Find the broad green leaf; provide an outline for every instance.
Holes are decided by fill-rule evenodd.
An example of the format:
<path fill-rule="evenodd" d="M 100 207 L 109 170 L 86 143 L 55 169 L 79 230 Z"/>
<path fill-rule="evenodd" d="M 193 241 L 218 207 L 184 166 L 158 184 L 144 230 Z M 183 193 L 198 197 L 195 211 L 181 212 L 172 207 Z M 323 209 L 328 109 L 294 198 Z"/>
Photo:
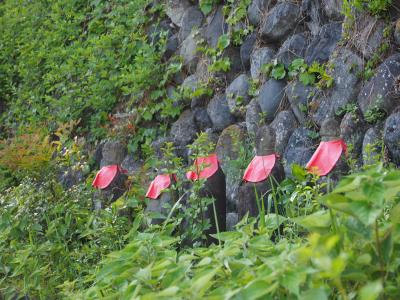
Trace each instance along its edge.
<path fill-rule="evenodd" d="M 265 216 L 265 225 L 268 230 L 272 231 L 278 228 L 287 218 L 283 216 L 271 213 Z"/>
<path fill-rule="evenodd" d="M 361 288 L 359 292 L 359 299 L 362 300 L 374 300 L 378 299 L 379 296 L 383 290 L 383 288 L 382 284 L 380 280 L 376 280 L 378 281 L 370 282 Z"/>
<path fill-rule="evenodd" d="M 286 288 L 292 293 L 297 296 L 299 296 L 300 286 L 301 284 L 305 282 L 306 278 L 306 273 L 299 270 L 293 270 L 286 273 L 281 277 L 280 282 L 281 285 Z"/>
<path fill-rule="evenodd" d="M 212 262 L 212 259 L 209 257 L 205 257 L 195 266 L 198 267 L 208 265 Z"/>
<path fill-rule="evenodd" d="M 230 40 L 229 35 L 225 34 L 219 37 L 217 45 L 218 49 L 223 50 L 229 46 L 230 44 Z"/>
<path fill-rule="evenodd" d="M 201 1 L 200 0 L 199 7 L 200 5 L 200 10 L 202 11 L 204 15 L 208 15 L 212 10 L 213 9 L 213 5 L 212 2 L 208 1 L 203 1 L 205 0 Z"/>
<path fill-rule="evenodd" d="M 297 164 L 292 164 L 291 171 L 292 171 L 292 175 L 297 179 L 301 181 L 305 180 L 305 179 L 307 175 L 307 171 L 301 166 Z"/>
<path fill-rule="evenodd" d="M 247 285 L 245 288 L 243 288 L 239 295 L 241 296 L 240 299 L 264 299 L 268 300 L 269 299 L 273 299 L 271 295 L 267 295 L 270 293 L 275 290 L 278 286 L 278 283 L 275 283 L 272 285 L 267 282 L 263 280 L 256 280 Z"/>
<path fill-rule="evenodd" d="M 325 289 L 321 288 L 312 288 L 314 289 L 310 289 L 300 295 L 299 299 L 304 300 L 328 300 L 328 294 L 327 294 Z"/>
<path fill-rule="evenodd" d="M 278 64 L 272 68 L 271 77 L 277 80 L 280 80 L 285 78 L 286 74 L 285 66 L 282 64 Z"/>
<path fill-rule="evenodd" d="M 385 233 L 382 239 L 381 238 L 382 255 L 385 262 L 388 263 L 392 260 L 391 259 L 393 252 L 393 247 L 392 228 L 389 228 Z"/>
<path fill-rule="evenodd" d="M 351 191 L 359 188 L 362 180 L 362 176 L 358 175 L 360 176 L 352 177 L 346 177 L 341 180 L 338 185 L 334 190 L 333 192 L 336 193 L 342 193 Z"/>
<path fill-rule="evenodd" d="M 221 241 L 226 241 L 238 239 L 242 237 L 242 235 L 240 232 L 234 231 L 228 231 L 226 232 L 220 232 L 219 235 L 215 234 L 212 234 L 211 236 L 217 239 L 219 238 Z"/>
<path fill-rule="evenodd" d="M 399 203 L 391 210 L 390 215 L 391 222 L 394 224 L 400 224 L 400 203 Z"/>
<path fill-rule="evenodd" d="M 382 212 L 382 208 L 376 208 L 370 203 L 359 201 L 352 201 L 346 197 L 339 194 L 331 194 L 326 196 L 321 199 L 324 204 L 331 208 L 348 214 L 353 216 L 357 218 L 365 225 L 370 225 L 375 222 L 375 220 L 379 217 Z"/>
<path fill-rule="evenodd" d="M 299 79 L 302 84 L 306 86 L 308 85 L 312 85 L 316 82 L 316 78 L 314 74 L 309 74 L 311 73 L 304 72 L 299 75 Z"/>
<path fill-rule="evenodd" d="M 211 281 L 217 272 L 218 272 L 219 268 L 214 268 L 203 272 L 198 275 L 194 278 L 190 288 L 195 295 L 202 296 L 209 286 L 213 285 Z"/>
<path fill-rule="evenodd" d="M 378 182 L 365 182 L 362 186 L 362 190 L 365 196 L 368 197 L 369 201 L 372 202 L 379 204 L 377 205 L 381 205 L 383 204 L 384 196 L 384 187 L 382 183 Z"/>
<path fill-rule="evenodd" d="M 307 229 L 307 230 L 312 231 L 324 230 L 330 228 L 331 224 L 331 218 L 329 212 L 325 210 L 326 211 L 322 210 L 307 216 L 294 218 L 293 220 L 294 222 L 302 226 Z"/>

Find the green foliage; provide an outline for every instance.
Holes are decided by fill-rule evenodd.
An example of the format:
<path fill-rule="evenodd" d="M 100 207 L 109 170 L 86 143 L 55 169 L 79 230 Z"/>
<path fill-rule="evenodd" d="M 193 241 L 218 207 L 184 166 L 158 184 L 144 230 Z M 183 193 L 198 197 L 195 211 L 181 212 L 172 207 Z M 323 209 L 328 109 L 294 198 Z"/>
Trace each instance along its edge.
<path fill-rule="evenodd" d="M 0 252 L 0 297 L 11 300 L 14 296 L 21 297 L 28 294 L 30 298 L 39 299 L 61 299 L 63 290 L 78 289 L 88 287 L 88 282 L 84 279 L 95 271 L 96 265 L 103 256 L 111 251 L 121 249 L 125 242 L 125 235 L 129 229 L 126 218 L 118 216 L 116 210 L 105 210 L 96 212 L 92 210 L 92 197 L 89 190 L 83 185 L 77 186 L 66 192 L 49 176 L 45 183 L 39 183 L 26 179 L 18 186 L 9 190 L 0 196 Z"/>
<path fill-rule="evenodd" d="M 386 115 L 386 113 L 376 105 L 374 106 L 373 106 L 366 111 L 364 115 L 364 119 L 369 123 L 374 124 L 379 121 L 384 119 Z"/>
<path fill-rule="evenodd" d="M 81 131 L 90 131 L 91 140 L 103 137 L 107 134 L 108 115 L 117 103 L 124 102 L 126 107 L 132 106 L 137 107 L 139 116 L 143 116 L 136 125 L 142 129 L 135 133 L 132 149 L 149 140 L 149 129 L 160 130 L 157 128 L 142 128 L 142 123 L 152 120 L 159 113 L 166 124 L 180 112 L 167 99 L 164 86 L 176 69 L 161 62 L 167 35 L 161 31 L 148 37 L 146 30 L 150 21 L 157 27 L 157 17 L 163 15 L 159 5 L 145 11 L 151 0 L 119 1 L 94 0 L 90 1 L 27 1 L 13 0 L 0 2 L 0 33 L 1 37 L 0 56 L 0 98 L 7 101 L 9 112 L 2 117 L 7 128 L 17 128 L 21 126 L 45 123 L 51 131 L 56 129 L 58 121 L 62 123 L 81 118 Z"/>
<path fill-rule="evenodd" d="M 297 78 L 298 76 L 299 81 L 303 83 L 303 85 L 314 85 L 320 88 L 328 88 L 332 87 L 334 81 L 332 76 L 329 75 L 327 71 L 327 65 L 322 65 L 316 62 L 309 66 L 304 62 L 304 59 L 294 59 L 287 69 L 285 68 L 284 64 L 280 63 L 275 59 L 270 63 L 266 64 L 262 66 L 262 73 L 273 78 L 277 80 L 281 80 L 287 77 L 289 79 Z"/>
<path fill-rule="evenodd" d="M 342 10 L 345 15 L 351 17 L 349 18 L 353 18 L 353 11 L 354 9 L 361 10 L 366 10 L 368 11 L 373 15 L 385 17 L 392 5 L 392 0 L 343 0 Z"/>
<path fill-rule="evenodd" d="M 349 103 L 345 105 L 344 106 L 339 108 L 336 114 L 338 116 L 342 117 L 347 113 L 351 113 L 353 117 L 355 117 L 357 116 L 358 108 L 356 104 L 354 103 Z"/>
<path fill-rule="evenodd" d="M 229 57 L 223 57 L 224 51 L 230 44 L 231 42 L 229 35 L 225 34 L 219 37 L 218 42 L 216 48 L 211 48 L 206 45 L 198 47 L 198 50 L 202 52 L 211 59 L 211 63 L 208 67 L 208 71 L 213 72 L 226 72 L 230 70 L 231 63 Z"/>
<path fill-rule="evenodd" d="M 226 5 L 224 5 L 223 10 L 226 19 L 226 23 L 230 26 L 230 34 L 232 41 L 235 46 L 241 45 L 245 36 L 246 36 L 254 30 L 253 26 L 248 23 L 247 16 L 247 7 L 251 4 L 251 0 L 242 0 L 238 1 L 234 0 L 228 0 Z"/>
<path fill-rule="evenodd" d="M 398 213 L 400 205 L 398 194 L 400 190 L 399 171 L 385 170 L 379 165 L 364 173 L 352 175 L 342 181 L 332 193 L 321 198 L 310 189 L 310 198 L 320 208 L 295 217 L 281 217 L 271 214 L 265 216 L 265 229 L 260 231 L 254 219 L 244 218 L 235 231 L 218 234 L 223 245 L 212 245 L 207 248 L 197 247 L 180 251 L 176 247 L 178 240 L 169 235 L 170 229 L 160 232 L 155 227 L 139 234 L 122 250 L 114 253 L 104 260 L 92 287 L 82 293 L 82 298 L 93 299 L 105 297 L 127 299 L 137 297 L 144 299 L 160 298 L 165 299 L 187 299 L 196 298 L 219 299 L 349 299 L 358 297 L 362 299 L 395 299 L 399 297 L 398 280 L 400 265 L 396 254 L 400 246 L 398 236 L 400 232 Z M 278 225 L 283 226 L 283 230 L 292 229 L 274 242 L 270 239 Z"/>
<path fill-rule="evenodd" d="M 39 129 L 32 129 L 31 132 L 19 135 L 11 139 L 5 140 L 0 142 L 0 165 L 1 167 L 10 171 L 13 177 L 21 179 L 26 176 L 34 177 L 37 178 L 49 171 L 52 162 L 51 161 L 55 149 L 49 140 L 49 138 L 43 130 Z"/>
<path fill-rule="evenodd" d="M 220 3 L 220 0 L 200 0 L 199 2 L 199 6 L 204 15 L 208 15 L 214 8 L 216 5 Z"/>

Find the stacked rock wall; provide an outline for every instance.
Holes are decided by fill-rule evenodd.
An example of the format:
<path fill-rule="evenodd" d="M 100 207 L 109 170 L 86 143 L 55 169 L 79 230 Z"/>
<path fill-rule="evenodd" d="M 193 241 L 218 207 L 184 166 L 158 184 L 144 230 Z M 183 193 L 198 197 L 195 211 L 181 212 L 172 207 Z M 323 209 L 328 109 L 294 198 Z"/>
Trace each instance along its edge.
<path fill-rule="evenodd" d="M 188 156 L 186 146 L 192 143 L 199 132 L 205 131 L 214 137 L 217 144 L 217 151 L 226 179 L 228 225 L 236 220 L 237 199 L 241 178 L 228 171 L 228 160 L 238 158 L 238 149 L 250 136 L 254 139 L 261 124 L 270 125 L 276 132 L 276 152 L 280 154 L 286 176 L 290 176 L 292 163 L 296 163 L 304 166 L 310 158 L 319 142 L 318 131 L 323 121 L 329 118 L 336 118 L 340 125 L 340 134 L 347 144 L 351 145 L 352 155 L 359 165 L 370 162 L 371 153 L 379 152 L 376 145 L 371 148 L 368 144 L 386 145 L 385 159 L 400 166 L 400 79 L 399 24 L 397 12 L 391 10 L 386 18 L 377 18 L 365 12 L 355 12 L 351 20 L 341 13 L 342 0 L 315 0 L 291 1 L 253 0 L 247 9 L 247 17 L 235 26 L 247 27 L 252 25 L 253 31 L 245 36 L 240 46 L 232 43 L 220 53 L 220 58 L 229 58 L 230 68 L 227 72 L 209 70 L 213 60 L 198 49 L 200 45 L 215 49 L 221 36 L 228 34 L 234 29 L 227 22 L 222 3 L 206 16 L 202 12 L 197 2 L 185 0 L 166 0 L 166 16 L 163 25 L 169 32 L 167 46 L 166 59 L 175 55 L 182 56 L 184 71 L 176 76 L 175 83 L 193 91 L 203 84 L 209 84 L 213 89 L 213 96 L 202 95 L 187 99 L 191 103 L 172 126 L 168 137 L 161 140 L 173 141 L 186 161 Z M 309 66 L 316 62 L 327 65 L 327 72 L 334 80 L 332 87 L 323 89 L 316 86 L 307 86 L 296 80 L 265 78 L 262 66 L 274 60 L 288 67 L 292 61 L 299 58 L 303 59 Z M 240 144 L 233 142 L 233 136 L 240 139 Z"/>

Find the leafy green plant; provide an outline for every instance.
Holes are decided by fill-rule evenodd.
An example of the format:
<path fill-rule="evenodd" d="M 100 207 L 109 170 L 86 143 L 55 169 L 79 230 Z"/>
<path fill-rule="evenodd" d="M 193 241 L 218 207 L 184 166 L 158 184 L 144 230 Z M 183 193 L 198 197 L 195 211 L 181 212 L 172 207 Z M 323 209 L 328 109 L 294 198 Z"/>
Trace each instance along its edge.
<path fill-rule="evenodd" d="M 244 218 L 237 226 L 234 232 L 220 233 L 221 245 L 212 245 L 207 248 L 197 247 L 180 251 L 176 250 L 177 239 L 170 236 L 171 229 L 159 233 L 155 227 L 145 232 L 138 232 L 135 238 L 122 250 L 114 253 L 104 260 L 92 287 L 82 293 L 82 298 L 91 299 L 107 296 L 111 298 L 124 298 L 141 297 L 145 299 L 157 297 L 166 298 L 212 298 L 253 299 L 260 298 L 323 299 L 334 298 L 349 299 L 356 296 L 362 299 L 396 298 L 400 295 L 397 287 L 400 268 L 396 255 L 399 245 L 397 237 L 399 233 L 398 219 L 399 201 L 399 171 L 382 169 L 379 165 L 363 173 L 351 175 L 345 179 L 328 195 L 321 197 L 310 188 L 311 195 L 309 199 L 317 205 L 318 209 L 297 217 L 280 216 L 277 224 L 275 214 L 265 215 L 265 230 L 260 231 L 254 219 Z M 277 226 L 283 226 L 286 235 L 274 243 L 270 238 Z M 303 178 L 301 169 L 295 172 Z M 153 253 L 150 257 L 139 253 Z M 300 194 L 308 195 L 307 189 Z M 291 236 L 288 228 L 294 229 Z M 324 207 L 331 208 L 331 214 Z"/>
<path fill-rule="evenodd" d="M 50 132 L 56 131 L 58 123 L 64 123 L 82 118 L 77 133 L 88 134 L 90 142 L 106 136 L 109 128 L 108 117 L 117 103 L 122 104 L 126 109 L 136 108 L 140 116 L 134 126 L 139 128 L 132 137 L 131 150 L 137 150 L 145 143 L 149 143 L 156 132 L 162 133 L 180 112 L 181 107 L 173 105 L 166 95 L 165 86 L 181 64 L 172 59 L 169 63 L 163 63 L 163 55 L 168 34 L 157 29 L 155 34 L 150 34 L 146 31 L 150 24 L 157 27 L 158 19 L 163 17 L 162 5 L 155 5 L 149 8 L 150 0 L 142 0 L 111 2 L 94 0 L 85 2 L 77 1 L 28 2 L 23 5 L 18 1 L 13 0 L 0 3 L 0 34 L 2 38 L 2 46 L 0 52 L 1 77 L 0 98 L 7 100 L 7 114 L 1 115 L 1 120 L 7 130 L 15 130 L 26 126 L 35 127 L 46 125 Z M 163 126 L 155 126 L 149 129 L 149 122 L 157 115 Z"/>
<path fill-rule="evenodd" d="M 29 176 L 37 178 L 46 173 L 51 166 L 52 161 L 51 161 L 55 148 L 51 143 L 48 135 L 40 129 L 34 129 L 26 133 L 7 140 L 1 141 L 0 146 L 0 166 L 13 172 L 13 175 L 21 179 L 26 176 Z"/>
<path fill-rule="evenodd" d="M 341 107 L 340 107 L 336 113 L 337 116 L 343 116 L 347 113 L 351 113 L 353 117 L 357 116 L 358 107 L 357 106 L 355 103 L 349 103 Z"/>
<path fill-rule="evenodd" d="M 185 240 L 195 244 L 196 245 L 202 245 L 210 238 L 206 236 L 206 232 L 211 226 L 210 219 L 206 217 L 207 211 L 216 199 L 203 196 L 201 191 L 204 187 L 205 179 L 200 179 L 192 182 L 192 185 L 188 192 L 187 208 L 186 206 L 185 211 L 187 225 L 185 226 L 184 233 Z M 200 133 L 194 143 L 188 147 L 191 152 L 190 157 L 193 161 L 199 157 L 205 157 L 212 153 L 216 146 L 210 141 L 207 133 Z M 203 165 L 204 166 L 194 166 L 189 169 L 197 174 L 198 174 L 207 166 Z M 208 212 L 208 215 L 213 215 L 213 212 Z"/>
<path fill-rule="evenodd" d="M 304 59 L 297 59 L 293 60 L 286 70 L 285 64 L 280 63 L 275 59 L 270 63 L 263 65 L 261 71 L 265 76 L 269 76 L 277 80 L 281 80 L 287 77 L 291 79 L 298 77 L 299 81 L 303 83 L 303 85 L 314 85 L 320 88 L 328 88 L 332 87 L 334 81 L 332 76 L 327 73 L 327 65 L 322 65 L 316 62 L 309 66 L 304 62 Z"/>
<path fill-rule="evenodd" d="M 383 119 L 386 115 L 386 113 L 376 105 L 374 106 L 373 106 L 366 111 L 364 115 L 364 119 L 369 123 L 374 124 L 379 121 Z"/>
<path fill-rule="evenodd" d="M 208 15 L 214 8 L 218 3 L 219 5 L 220 0 L 200 0 L 199 2 L 199 6 L 204 15 Z"/>
<path fill-rule="evenodd" d="M 219 37 L 218 42 L 216 48 L 211 48 L 207 46 L 201 46 L 197 49 L 202 52 L 211 59 L 211 63 L 208 67 L 209 72 L 226 72 L 230 70 L 231 63 L 229 57 L 223 57 L 224 50 L 230 45 L 230 39 L 229 35 L 225 34 Z"/>
<path fill-rule="evenodd" d="M 90 190 L 83 185 L 76 186 L 66 193 L 49 175 L 47 182 L 39 184 L 29 179 L 23 180 L 19 186 L 9 189 L 7 193 L 2 193 L 0 197 L 0 234 L 1 238 L 0 245 L 1 252 L 0 265 L 0 295 L 6 299 L 27 296 L 38 299 L 62 299 L 62 290 L 72 290 L 89 287 L 83 277 L 88 276 L 94 271 L 99 260 L 111 251 L 122 249 L 126 239 L 124 235 L 128 233 L 127 218 L 118 216 L 117 211 L 113 209 L 96 212 L 92 210 L 91 195 Z"/>
<path fill-rule="evenodd" d="M 385 16 L 385 15 L 389 10 L 390 9 L 392 4 L 392 0 L 343 0 L 342 8 L 343 12 L 346 16 L 352 16 L 352 12 L 354 9 L 361 10 L 368 10 L 371 14 L 379 16 Z"/>
<path fill-rule="evenodd" d="M 226 18 L 226 22 L 230 27 L 230 32 L 229 32 L 232 41 L 235 46 L 241 45 L 245 36 L 246 36 L 254 30 L 253 26 L 248 23 L 247 16 L 247 7 L 251 4 L 251 0 L 242 0 L 238 1 L 232 0 L 228 0 L 226 4 L 223 8 L 223 12 Z"/>

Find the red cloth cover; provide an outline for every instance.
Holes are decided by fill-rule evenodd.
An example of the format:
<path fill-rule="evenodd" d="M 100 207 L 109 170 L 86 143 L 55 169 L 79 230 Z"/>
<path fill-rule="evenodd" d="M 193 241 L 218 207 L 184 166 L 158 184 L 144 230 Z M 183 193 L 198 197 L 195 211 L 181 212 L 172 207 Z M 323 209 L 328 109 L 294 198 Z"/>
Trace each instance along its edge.
<path fill-rule="evenodd" d="M 339 138 L 339 140 L 321 142 L 319 146 L 307 164 L 306 167 L 308 171 L 320 176 L 325 176 L 333 169 L 340 158 L 342 153 L 347 151 L 347 146 L 343 140 Z"/>
<path fill-rule="evenodd" d="M 276 154 L 270 154 L 272 155 L 262 156 L 255 156 L 248 166 L 244 173 L 243 180 L 255 183 L 260 182 L 266 179 L 270 174 L 272 170 L 275 165 L 277 156 Z"/>
<path fill-rule="evenodd" d="M 158 175 L 151 183 L 147 191 L 146 196 L 148 198 L 153 199 L 157 199 L 165 189 L 169 188 L 171 184 L 171 179 L 170 175 L 164 174 L 162 175 Z"/>
<path fill-rule="evenodd" d="M 218 163 L 218 159 L 216 154 L 212 154 L 207 157 L 200 157 L 195 160 L 194 164 L 195 168 L 198 168 L 200 172 L 197 174 L 198 172 L 191 171 L 187 172 L 186 177 L 190 180 L 194 181 L 199 179 L 206 179 L 210 177 L 216 173 L 219 167 Z"/>
<path fill-rule="evenodd" d="M 107 188 L 118 174 L 119 171 L 122 171 L 118 165 L 109 165 L 101 168 L 99 172 L 97 173 L 95 178 L 92 184 L 92 186 L 98 189 L 103 189 Z"/>

